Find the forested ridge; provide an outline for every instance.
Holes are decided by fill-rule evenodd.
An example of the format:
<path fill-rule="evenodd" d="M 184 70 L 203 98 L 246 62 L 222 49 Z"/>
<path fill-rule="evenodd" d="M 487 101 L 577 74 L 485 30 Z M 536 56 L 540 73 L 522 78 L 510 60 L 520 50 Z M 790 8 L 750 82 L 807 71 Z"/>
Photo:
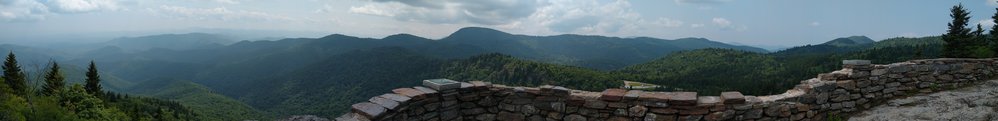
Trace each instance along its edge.
<path fill-rule="evenodd" d="M 66 82 L 57 63 L 52 62 L 44 74 L 33 74 L 44 77 L 28 79 L 29 74 L 23 72 L 13 52 L 6 57 L 3 66 L 3 79 L 4 84 L 0 84 L 0 110 L 0 120 L 9 121 L 97 121 L 120 120 L 152 121 L 189 120 L 207 120 L 190 109 L 177 102 L 145 97 L 124 95 L 114 92 L 102 90 L 100 83 L 101 79 L 95 65 L 92 62 L 86 73 L 86 78 L 84 84 L 70 84 Z M 42 82 L 42 84 L 34 83 L 28 82 Z"/>

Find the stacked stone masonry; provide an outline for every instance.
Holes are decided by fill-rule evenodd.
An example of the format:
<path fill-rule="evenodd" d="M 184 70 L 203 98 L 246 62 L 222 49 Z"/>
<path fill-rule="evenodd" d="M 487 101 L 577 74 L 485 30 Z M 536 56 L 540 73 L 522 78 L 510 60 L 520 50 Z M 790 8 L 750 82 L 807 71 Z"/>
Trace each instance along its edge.
<path fill-rule="evenodd" d="M 894 97 L 899 97 L 921 93 L 928 93 L 953 88 L 991 78 L 998 72 L 998 59 L 942 59 L 915 60 L 884 65 L 875 65 L 863 60 L 843 60 L 843 69 L 828 73 L 819 74 L 817 78 L 809 79 L 782 94 L 761 96 L 742 95 L 738 92 L 724 92 L 718 96 L 698 96 L 696 92 L 651 92 L 638 90 L 608 89 L 601 92 L 592 92 L 568 89 L 563 87 L 546 85 L 538 87 L 514 87 L 479 81 L 461 82 L 458 89 L 436 90 L 424 87 L 402 88 L 392 90 L 393 93 L 372 97 L 369 101 L 352 105 L 352 111 L 335 119 L 339 121 L 365 121 L 370 120 L 413 121 L 545 121 L 694 121 L 741 120 L 753 121 L 784 120 L 794 120 L 813 121 L 824 120 L 832 115 L 845 117 L 852 113 L 880 104 Z"/>

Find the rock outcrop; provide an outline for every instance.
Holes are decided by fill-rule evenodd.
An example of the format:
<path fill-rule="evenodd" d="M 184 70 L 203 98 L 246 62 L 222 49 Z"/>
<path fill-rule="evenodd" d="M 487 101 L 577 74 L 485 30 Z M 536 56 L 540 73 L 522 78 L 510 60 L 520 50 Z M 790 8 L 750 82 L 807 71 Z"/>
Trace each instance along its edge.
<path fill-rule="evenodd" d="M 875 65 L 863 60 L 843 60 L 843 69 L 828 73 L 819 74 L 817 78 L 807 80 L 782 94 L 761 96 L 742 95 L 738 92 L 725 92 L 718 96 L 701 96 L 694 92 L 650 92 L 638 90 L 608 89 L 601 92 L 593 92 L 567 89 L 563 87 L 547 85 L 538 87 L 513 87 L 480 81 L 458 82 L 449 82 L 437 80 L 433 83 L 460 85 L 453 88 L 438 88 L 450 86 L 431 85 L 394 89 L 392 93 L 373 97 L 367 102 L 354 104 L 351 112 L 334 119 L 340 121 L 364 121 L 368 120 L 429 121 L 475 120 L 488 121 L 524 121 L 557 120 L 580 121 L 604 120 L 619 121 L 633 120 L 656 121 L 666 121 L 683 120 L 687 121 L 748 120 L 826 120 L 829 116 L 847 117 L 859 111 L 883 104 L 892 98 L 934 92 L 981 82 L 994 76 L 998 65 L 998 59 L 928 59 L 881 65 Z"/>
<path fill-rule="evenodd" d="M 874 107 L 856 114 L 850 120 L 866 121 L 889 120 L 918 121 L 916 120 L 937 121 L 943 120 L 964 121 L 993 121 L 998 120 L 998 80 L 990 80 L 978 85 L 947 91 L 921 95 L 918 95 L 887 101 L 887 104 Z"/>

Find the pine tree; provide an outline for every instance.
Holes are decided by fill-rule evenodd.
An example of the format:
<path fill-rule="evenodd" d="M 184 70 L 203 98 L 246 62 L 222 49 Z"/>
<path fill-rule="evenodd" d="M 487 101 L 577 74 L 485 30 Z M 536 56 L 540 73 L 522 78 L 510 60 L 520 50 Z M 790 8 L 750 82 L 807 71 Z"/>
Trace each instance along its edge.
<path fill-rule="evenodd" d="M 86 72 L 85 88 L 88 93 L 99 97 L 103 95 L 100 84 L 99 83 L 101 80 L 98 72 L 93 61 L 92 60 L 89 66 L 88 71 L 89 72 Z"/>
<path fill-rule="evenodd" d="M 988 43 L 993 51 L 995 51 L 995 53 L 998 53 L 998 25 L 993 25 L 991 28 L 991 30 L 989 32 Z M 995 8 L 996 12 L 995 13 L 992 17 L 992 21 L 995 23 L 998 23 L 998 8 Z M 998 55 L 995 56 L 998 57 Z"/>
<path fill-rule="evenodd" d="M 27 90 L 25 74 L 22 72 L 20 67 L 17 63 L 16 57 L 13 52 L 10 52 L 3 66 L 4 72 L 3 78 L 4 78 L 6 83 L 11 90 L 14 94 L 23 95 L 27 93 Z"/>
<path fill-rule="evenodd" d="M 952 22 L 948 24 L 949 29 L 948 29 L 947 33 L 943 35 L 943 39 L 946 43 L 946 44 L 943 50 L 943 55 L 946 57 L 967 57 L 968 55 L 966 51 L 968 51 L 967 46 L 969 43 L 967 42 L 971 37 L 970 29 L 966 28 L 965 27 L 970 18 L 969 14 L 970 13 L 963 8 L 962 4 L 958 4 L 952 8 L 950 16 L 953 18 Z"/>
<path fill-rule="evenodd" d="M 61 73 L 60 70 L 59 64 L 54 62 L 51 64 L 53 64 L 49 71 L 45 76 L 45 84 L 43 87 L 42 93 L 46 95 L 52 95 L 56 93 L 57 92 L 62 90 L 65 84 L 64 79 L 65 79 Z"/>

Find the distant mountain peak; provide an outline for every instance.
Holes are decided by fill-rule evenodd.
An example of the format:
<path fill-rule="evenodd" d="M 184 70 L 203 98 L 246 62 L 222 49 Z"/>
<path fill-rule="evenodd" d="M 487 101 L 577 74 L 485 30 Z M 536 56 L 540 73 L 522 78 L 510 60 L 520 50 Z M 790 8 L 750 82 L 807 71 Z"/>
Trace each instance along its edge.
<path fill-rule="evenodd" d="M 336 39 L 351 38 L 351 39 L 354 38 L 358 38 L 356 37 L 340 34 L 330 34 L 332 35 L 328 35 L 321 38 L 319 39 Z"/>
<path fill-rule="evenodd" d="M 392 35 L 382 38 L 382 40 L 429 40 L 429 39 L 413 35 L 404 33 L 402 33 L 398 34 Z"/>
<path fill-rule="evenodd" d="M 820 45 L 842 46 L 862 45 L 863 44 L 874 43 L 875 41 L 865 36 L 849 36 L 851 37 L 847 37 L 837 38 L 832 40 L 824 43 Z"/>
<path fill-rule="evenodd" d="M 451 37 L 463 37 L 467 36 L 471 37 L 482 36 L 508 36 L 513 35 L 508 33 L 493 29 L 481 27 L 464 27 L 466 28 L 462 28 L 448 36 L 448 38 Z"/>

